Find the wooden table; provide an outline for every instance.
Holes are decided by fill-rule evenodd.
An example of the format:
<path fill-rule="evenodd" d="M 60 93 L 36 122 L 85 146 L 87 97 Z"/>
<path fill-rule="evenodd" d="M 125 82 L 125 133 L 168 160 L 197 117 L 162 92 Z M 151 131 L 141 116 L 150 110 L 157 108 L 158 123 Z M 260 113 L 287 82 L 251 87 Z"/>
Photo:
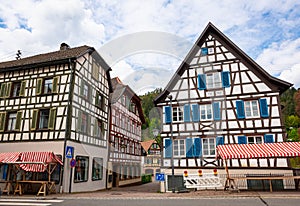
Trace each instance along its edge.
<path fill-rule="evenodd" d="M 49 193 L 56 193 L 56 191 L 55 182 L 43 181 L 33 181 L 25 180 L 23 181 L 17 181 L 16 184 L 15 191 L 14 189 L 14 194 L 19 193 L 17 194 L 21 195 L 23 194 L 23 190 L 22 186 L 25 184 L 39 184 L 41 185 L 37 194 L 37 196 L 41 194 L 43 194 L 43 196 L 46 196 L 47 190 L 48 188 Z"/>
<path fill-rule="evenodd" d="M 295 179 L 300 179 L 300 176 L 262 176 L 258 177 L 233 177 L 235 178 L 228 177 L 226 180 L 224 190 L 226 190 L 228 188 L 236 189 L 239 190 L 238 187 L 235 182 L 237 180 L 267 180 L 269 181 L 269 185 L 270 191 L 271 192 L 273 191 L 272 184 L 272 180 Z M 298 189 L 297 187 L 296 189 Z"/>

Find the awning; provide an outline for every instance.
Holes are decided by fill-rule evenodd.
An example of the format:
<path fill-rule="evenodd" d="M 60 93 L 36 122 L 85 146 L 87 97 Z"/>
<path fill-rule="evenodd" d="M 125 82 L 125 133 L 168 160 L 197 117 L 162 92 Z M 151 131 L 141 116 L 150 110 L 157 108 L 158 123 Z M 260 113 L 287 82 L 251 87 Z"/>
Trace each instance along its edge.
<path fill-rule="evenodd" d="M 52 152 L 14 152 L 10 153 L 0 153 L 0 163 L 20 164 L 20 168 L 21 168 L 26 171 L 35 172 L 44 172 L 49 164 L 53 163 L 62 165 L 62 161 Z"/>
<path fill-rule="evenodd" d="M 0 163 L 16 162 L 19 158 L 20 156 L 20 152 L 9 152 L 7 153 L 0 153 Z"/>
<path fill-rule="evenodd" d="M 253 144 L 233 144 L 221 145 L 217 146 L 217 156 L 223 159 L 244 159 L 261 158 L 284 157 L 295 157 L 300 156 L 300 142 L 281 142 L 277 143 L 273 143 Z"/>

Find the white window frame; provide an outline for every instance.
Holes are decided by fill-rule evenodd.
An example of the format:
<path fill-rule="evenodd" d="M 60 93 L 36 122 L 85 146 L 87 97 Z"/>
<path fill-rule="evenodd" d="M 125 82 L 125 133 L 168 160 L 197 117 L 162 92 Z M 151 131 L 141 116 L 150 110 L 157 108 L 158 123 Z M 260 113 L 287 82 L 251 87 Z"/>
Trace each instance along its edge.
<path fill-rule="evenodd" d="M 221 73 L 219 72 L 215 72 L 213 73 L 207 73 L 206 76 L 206 85 L 207 89 L 221 88 L 222 86 Z"/>
<path fill-rule="evenodd" d="M 245 115 L 247 118 L 251 118 L 258 117 L 260 116 L 259 109 L 259 105 L 258 100 L 253 100 L 249 101 L 245 101 Z"/>
<path fill-rule="evenodd" d="M 216 155 L 216 139 L 214 138 L 202 138 L 202 149 L 203 157 L 215 157 Z M 207 149 L 206 147 L 207 145 Z"/>
<path fill-rule="evenodd" d="M 10 112 L 12 113 L 8 113 L 8 118 L 7 131 L 11 131 L 15 130 L 16 126 L 17 118 L 17 112 Z"/>
<path fill-rule="evenodd" d="M 213 118 L 213 111 L 212 104 L 206 104 L 204 105 L 200 105 L 200 119 L 201 121 L 206 120 L 212 120 Z"/>
<path fill-rule="evenodd" d="M 250 144 L 259 144 L 264 143 L 263 137 L 261 136 L 247 136 L 247 143 Z M 253 142 L 248 140 L 251 138 L 253 138 Z"/>
<path fill-rule="evenodd" d="M 172 121 L 175 122 L 183 122 L 183 107 L 173 107 L 172 110 Z"/>
<path fill-rule="evenodd" d="M 185 157 L 186 153 L 185 152 L 185 139 L 177 139 L 173 141 L 173 156 L 176 157 Z"/>

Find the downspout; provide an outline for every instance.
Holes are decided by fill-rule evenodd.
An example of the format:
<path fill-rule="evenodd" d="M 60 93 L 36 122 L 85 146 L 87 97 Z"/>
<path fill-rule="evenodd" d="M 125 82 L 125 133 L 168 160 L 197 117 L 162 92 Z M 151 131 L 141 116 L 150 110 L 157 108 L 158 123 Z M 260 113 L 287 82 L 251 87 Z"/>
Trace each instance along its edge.
<path fill-rule="evenodd" d="M 71 133 L 72 114 L 72 100 L 73 96 L 74 88 L 75 72 L 73 67 L 73 63 L 71 59 L 69 59 L 69 64 L 68 64 L 70 71 L 71 69 L 70 79 L 70 83 L 68 101 L 67 116 L 66 123 L 66 127 L 64 140 L 63 153 L 63 165 L 61 173 L 60 189 L 60 193 L 64 193 L 63 188 L 64 172 L 65 172 L 64 168 L 66 167 L 66 156 L 65 158 L 66 152 L 67 140 L 70 139 Z M 72 182 L 68 183 L 71 184 L 71 183 Z"/>
<path fill-rule="evenodd" d="M 111 101 L 110 97 L 111 97 L 110 93 L 113 93 L 112 89 L 109 89 L 108 102 L 108 130 L 107 147 L 108 147 L 107 152 L 108 150 L 106 165 L 106 179 L 105 188 L 108 189 L 108 181 L 110 180 L 109 176 L 108 165 L 110 157 L 111 149 L 110 142 L 111 126 L 112 128 L 111 120 L 112 116 L 111 105 Z M 108 82 L 110 82 L 110 76 L 109 72 L 111 71 L 111 68 L 109 68 L 106 73 L 107 74 L 107 78 L 109 78 Z M 112 167 L 112 173 L 113 171 L 113 165 Z M 110 88 L 112 87 L 110 86 L 109 86 Z"/>

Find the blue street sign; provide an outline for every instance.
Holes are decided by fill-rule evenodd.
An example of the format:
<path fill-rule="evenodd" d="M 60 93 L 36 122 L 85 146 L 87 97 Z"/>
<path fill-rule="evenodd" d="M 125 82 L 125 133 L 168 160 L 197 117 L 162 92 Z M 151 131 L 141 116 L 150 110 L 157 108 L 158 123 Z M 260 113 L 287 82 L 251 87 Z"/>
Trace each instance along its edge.
<path fill-rule="evenodd" d="M 70 161 L 70 165 L 71 167 L 75 167 L 76 163 L 76 160 L 75 159 L 71 159 Z"/>
<path fill-rule="evenodd" d="M 156 173 L 155 178 L 156 181 L 165 181 L 165 175 L 162 173 Z"/>
<path fill-rule="evenodd" d="M 67 146 L 66 149 L 66 158 L 73 158 L 74 151 L 74 147 L 70 146 Z"/>

